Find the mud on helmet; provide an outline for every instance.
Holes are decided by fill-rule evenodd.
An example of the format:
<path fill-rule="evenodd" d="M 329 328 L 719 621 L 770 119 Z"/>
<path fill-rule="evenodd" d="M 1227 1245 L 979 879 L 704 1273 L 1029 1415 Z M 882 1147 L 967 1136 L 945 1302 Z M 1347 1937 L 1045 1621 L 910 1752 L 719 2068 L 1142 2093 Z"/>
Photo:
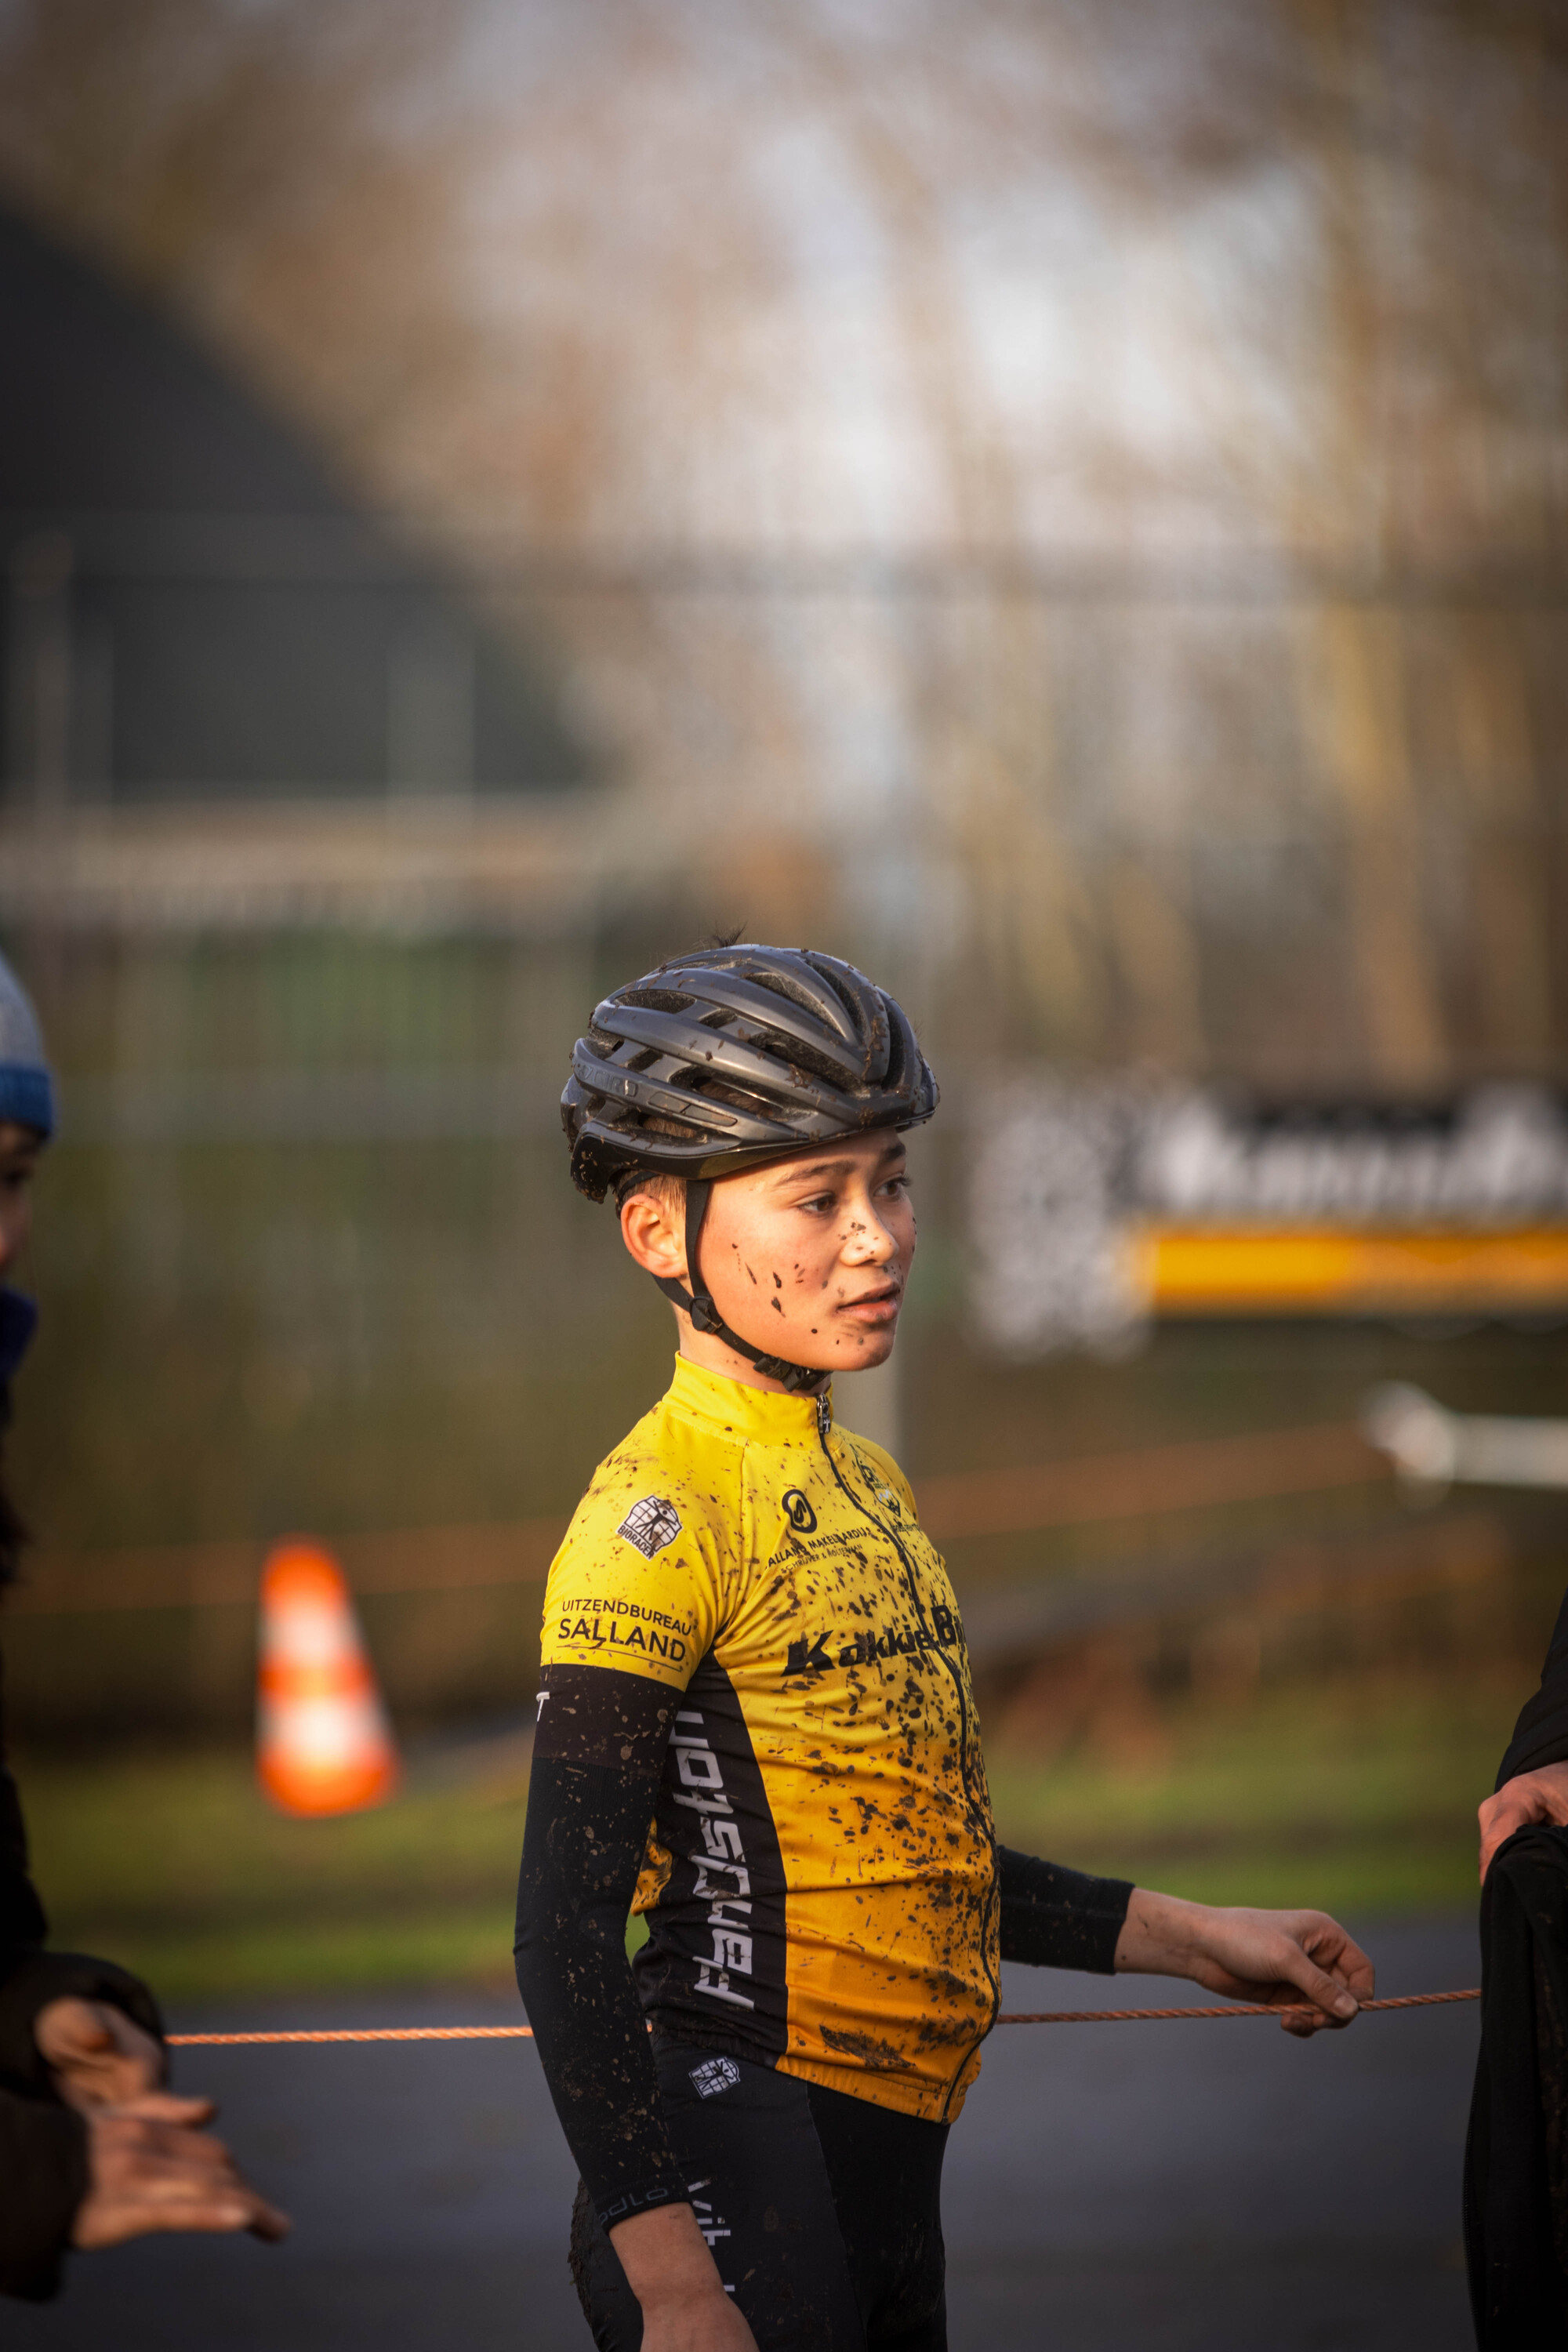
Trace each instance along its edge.
<path fill-rule="evenodd" d="M 713 1332 L 758 1369 L 794 1391 L 816 1385 L 823 1374 L 756 1351 L 723 1324 L 698 1274 L 698 1245 L 713 1180 L 838 1137 L 922 1124 L 937 1108 L 939 1088 L 899 1003 L 852 966 L 826 953 L 748 943 L 699 950 L 675 959 L 601 1001 L 576 1046 L 561 1108 L 575 1186 L 596 1202 L 613 1188 L 623 1198 L 634 1179 L 657 1174 L 687 1179 L 687 1256 L 690 1291 L 670 1277 L 659 1285 L 700 1330 Z"/>

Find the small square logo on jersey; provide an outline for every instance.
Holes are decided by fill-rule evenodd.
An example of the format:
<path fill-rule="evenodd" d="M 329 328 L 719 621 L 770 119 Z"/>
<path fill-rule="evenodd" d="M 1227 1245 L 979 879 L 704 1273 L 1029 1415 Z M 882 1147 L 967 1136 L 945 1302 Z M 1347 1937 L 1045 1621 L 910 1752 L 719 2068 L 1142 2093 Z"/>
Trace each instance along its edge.
<path fill-rule="evenodd" d="M 721 2095 L 741 2080 L 740 2068 L 736 2062 L 727 2056 L 717 2055 L 702 2063 L 689 2071 L 689 2078 L 700 2097 L 708 2098 Z"/>
<path fill-rule="evenodd" d="M 895 1516 L 901 1516 L 901 1507 L 896 1496 L 887 1486 L 877 1471 L 865 1456 L 857 1452 L 854 1457 L 862 1475 L 881 1504 L 894 1512 Z"/>
<path fill-rule="evenodd" d="M 635 1545 L 649 1559 L 660 1549 L 670 1544 L 681 1531 L 682 1524 L 672 1505 L 662 1498 L 651 1495 L 634 1505 L 616 1531 L 618 1536 Z"/>

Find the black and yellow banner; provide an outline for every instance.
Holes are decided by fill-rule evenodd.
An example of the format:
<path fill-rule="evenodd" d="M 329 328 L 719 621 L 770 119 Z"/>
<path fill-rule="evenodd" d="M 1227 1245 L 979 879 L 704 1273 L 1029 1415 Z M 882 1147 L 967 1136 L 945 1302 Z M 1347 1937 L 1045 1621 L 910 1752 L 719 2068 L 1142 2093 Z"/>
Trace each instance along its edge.
<path fill-rule="evenodd" d="M 1027 1355 L 1070 1344 L 1115 1345 L 1152 1317 L 1568 1314 L 1568 1108 L 1545 1087 L 1495 1085 L 1443 1105 L 1250 1104 L 1215 1089 L 1179 1088 L 1134 1078 L 1068 1083 L 1041 1075 L 996 1092 L 979 1123 L 972 1194 L 973 1300 L 984 1334 L 1003 1349 Z"/>

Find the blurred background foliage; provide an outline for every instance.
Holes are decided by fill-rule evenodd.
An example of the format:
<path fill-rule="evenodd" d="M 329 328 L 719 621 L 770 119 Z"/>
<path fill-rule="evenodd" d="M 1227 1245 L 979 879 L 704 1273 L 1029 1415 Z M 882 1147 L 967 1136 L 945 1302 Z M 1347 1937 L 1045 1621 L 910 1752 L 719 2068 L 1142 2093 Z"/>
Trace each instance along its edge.
<path fill-rule="evenodd" d="M 723 925 L 847 953 L 901 992 L 945 1086 L 944 1118 L 917 1148 L 923 1240 L 897 1380 L 851 1403 L 927 1482 L 1350 1423 L 1371 1381 L 1412 1377 L 1458 1408 L 1568 1412 L 1563 1340 L 1547 1328 L 1171 1323 L 1125 1358 L 996 1361 L 965 1309 L 965 1160 L 985 1086 L 1000 1070 L 1139 1068 L 1289 1098 L 1425 1103 L 1486 1077 L 1563 1083 L 1568 1024 L 1564 529 L 1568 37 L 1548 0 L 1050 0 L 731 6 L 268 0 L 25 0 L 0 18 L 0 517 L 8 553 L 0 932 L 39 1001 L 63 1080 L 30 1276 L 45 1312 L 11 1454 L 39 1546 L 5 1640 L 45 1883 L 66 1936 L 146 1961 L 174 1994 L 503 1969 L 542 1570 L 587 1472 L 662 1382 L 668 1318 L 566 1179 L 553 1110 L 568 1049 L 600 989 Z M 1470 1825 L 1563 1591 L 1564 1511 L 1487 1492 L 1417 1508 L 1369 1454 L 1360 1474 L 1194 1504 L 1125 1499 L 943 1541 L 966 1601 L 1005 1835 L 1209 1895 L 1268 1892 L 1373 1911 L 1468 1900 Z M 374 1820 L 304 1826 L 265 1818 L 246 1776 L 255 1575 L 267 1541 L 295 1528 L 340 1546 L 411 1762 L 408 1795 Z"/>

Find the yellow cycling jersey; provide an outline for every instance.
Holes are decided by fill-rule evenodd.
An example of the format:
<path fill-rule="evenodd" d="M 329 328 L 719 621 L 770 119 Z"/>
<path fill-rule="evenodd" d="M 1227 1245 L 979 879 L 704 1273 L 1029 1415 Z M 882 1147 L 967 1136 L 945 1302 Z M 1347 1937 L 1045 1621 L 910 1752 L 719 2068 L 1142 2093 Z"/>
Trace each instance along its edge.
<path fill-rule="evenodd" d="M 542 1653 L 544 1667 L 597 1665 L 647 1678 L 672 1695 L 673 1717 L 636 1907 L 647 1916 L 650 1939 L 636 1962 L 644 2002 L 660 2029 L 924 2118 L 956 2115 L 996 2011 L 999 1954 L 994 1841 L 962 1624 L 944 1564 L 919 1527 L 910 1490 L 885 1451 L 832 1424 L 830 1403 L 743 1386 L 679 1358 L 672 1387 L 597 1471 L 550 1570 Z"/>

